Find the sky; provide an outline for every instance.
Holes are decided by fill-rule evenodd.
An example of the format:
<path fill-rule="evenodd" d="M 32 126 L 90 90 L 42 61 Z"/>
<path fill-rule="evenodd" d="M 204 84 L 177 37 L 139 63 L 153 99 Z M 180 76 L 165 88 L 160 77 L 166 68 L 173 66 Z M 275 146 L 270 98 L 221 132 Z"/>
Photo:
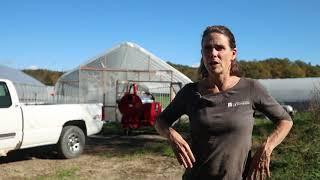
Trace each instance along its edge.
<path fill-rule="evenodd" d="M 210 25 L 224 25 L 230 28 L 236 39 L 239 60 L 262 60 L 273 57 L 280 58 L 288 58 L 293 61 L 300 60 L 313 65 L 320 65 L 320 0 L 229 0 L 225 1 L 217 0 L 199 0 L 195 1 L 177 0 L 163 0 L 159 1 L 145 0 L 60 0 L 49 1 L 41 0 L 0 0 L 0 64 L 19 69 L 36 68 L 65 71 L 75 68 L 90 59 L 107 51 L 118 44 L 129 41 L 137 44 L 164 60 L 183 65 L 195 66 L 199 64 L 201 47 L 200 43 L 203 30 Z"/>

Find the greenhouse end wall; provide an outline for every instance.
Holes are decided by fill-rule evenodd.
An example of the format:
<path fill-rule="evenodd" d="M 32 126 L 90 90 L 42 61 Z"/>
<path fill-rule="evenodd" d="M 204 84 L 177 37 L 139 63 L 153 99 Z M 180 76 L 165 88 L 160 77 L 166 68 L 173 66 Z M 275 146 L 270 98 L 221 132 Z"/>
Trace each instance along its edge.
<path fill-rule="evenodd" d="M 118 121 L 121 119 L 121 115 L 118 110 L 117 101 L 128 91 L 128 87 L 133 83 L 137 84 L 139 88 L 138 95 L 146 91 L 154 94 L 157 101 L 161 103 L 163 108 L 167 106 L 174 94 L 181 88 L 181 82 L 172 82 L 172 71 L 168 70 L 147 71 L 137 70 L 108 69 L 104 68 L 80 67 L 78 74 L 79 79 L 77 80 L 69 78 L 69 80 L 61 79 L 56 83 L 56 96 L 60 97 L 60 101 L 63 101 L 63 98 L 69 98 L 64 102 L 75 103 L 103 103 L 107 120 L 114 121 Z"/>

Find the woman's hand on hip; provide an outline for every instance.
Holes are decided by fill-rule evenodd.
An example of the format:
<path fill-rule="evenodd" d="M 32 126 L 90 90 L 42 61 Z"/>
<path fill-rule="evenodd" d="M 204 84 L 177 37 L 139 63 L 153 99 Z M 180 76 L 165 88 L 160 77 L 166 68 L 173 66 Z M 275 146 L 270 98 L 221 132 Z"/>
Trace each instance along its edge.
<path fill-rule="evenodd" d="M 168 139 L 172 148 L 179 163 L 185 167 L 186 168 L 192 168 L 195 161 L 194 155 L 193 154 L 188 143 L 187 143 L 179 133 L 172 128 L 169 128 L 169 135 Z"/>
<path fill-rule="evenodd" d="M 272 150 L 270 150 L 266 144 L 265 142 L 257 151 L 253 157 L 251 162 L 249 172 L 247 178 L 247 179 L 254 180 L 258 179 L 261 180 L 265 179 L 266 177 L 270 178 L 271 176 L 270 170 L 269 169 L 271 157 L 271 154 Z"/>

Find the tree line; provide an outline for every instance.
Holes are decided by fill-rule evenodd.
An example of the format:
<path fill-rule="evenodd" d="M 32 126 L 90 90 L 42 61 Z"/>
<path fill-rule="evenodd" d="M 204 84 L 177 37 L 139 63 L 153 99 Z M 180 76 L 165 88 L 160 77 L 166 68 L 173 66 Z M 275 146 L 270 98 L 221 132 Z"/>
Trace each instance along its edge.
<path fill-rule="evenodd" d="M 286 78 L 293 78 L 316 77 L 320 77 L 320 65 L 311 65 L 311 63 L 306 63 L 300 60 L 292 61 L 286 58 L 282 59 L 278 58 L 268 58 L 268 59 L 257 61 L 256 60 L 250 61 L 242 60 L 238 61 L 239 66 L 241 71 L 241 76 L 246 77 L 257 79 L 263 79 Z M 43 69 L 39 69 L 35 70 L 26 69 L 22 71 L 30 75 L 36 79 L 47 85 L 53 86 L 59 78 L 64 72 L 59 71 L 55 71 Z M 171 62 L 166 62 L 184 74 L 188 77 L 193 81 L 198 81 L 198 68 L 187 66 L 188 65 L 175 64 Z"/>
<path fill-rule="evenodd" d="M 59 71 L 55 71 L 44 69 L 38 69 L 34 70 L 28 69 L 24 69 L 23 72 L 29 75 L 38 80 L 44 84 L 50 86 L 54 86 L 58 79 L 64 72 Z"/>
<path fill-rule="evenodd" d="M 318 65 L 313 66 L 311 63 L 306 63 L 300 60 L 292 61 L 286 58 L 282 59 L 278 58 L 270 58 L 258 61 L 254 60 L 255 61 L 251 61 L 241 60 L 237 62 L 240 68 L 240 72 L 241 76 L 246 77 L 257 79 L 264 79 L 285 78 L 293 78 L 316 77 L 320 77 L 320 66 Z M 184 65 L 176 64 L 170 62 L 166 62 L 187 76 L 193 81 L 197 81 L 199 77 L 197 72 L 198 68 L 196 68 Z"/>

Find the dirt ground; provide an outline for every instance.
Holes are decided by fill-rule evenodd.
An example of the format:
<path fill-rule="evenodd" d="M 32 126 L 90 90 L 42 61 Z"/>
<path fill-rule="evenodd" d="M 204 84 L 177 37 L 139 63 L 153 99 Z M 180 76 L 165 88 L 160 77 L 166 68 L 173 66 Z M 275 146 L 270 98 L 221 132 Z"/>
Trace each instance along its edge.
<path fill-rule="evenodd" d="M 137 179 L 149 179 L 156 180 L 164 179 L 168 180 L 173 179 L 181 179 L 183 168 L 177 162 L 175 158 L 155 153 L 143 153 L 143 148 L 153 143 L 162 143 L 166 140 L 156 135 L 147 135 L 126 136 L 120 136 L 118 135 L 105 137 L 97 136 L 89 138 L 84 152 L 79 158 L 67 160 L 58 159 L 56 155 L 52 150 L 52 147 L 33 148 L 9 153 L 7 157 L 0 157 L 0 180 L 15 179 L 106 179 L 110 180 Z"/>

